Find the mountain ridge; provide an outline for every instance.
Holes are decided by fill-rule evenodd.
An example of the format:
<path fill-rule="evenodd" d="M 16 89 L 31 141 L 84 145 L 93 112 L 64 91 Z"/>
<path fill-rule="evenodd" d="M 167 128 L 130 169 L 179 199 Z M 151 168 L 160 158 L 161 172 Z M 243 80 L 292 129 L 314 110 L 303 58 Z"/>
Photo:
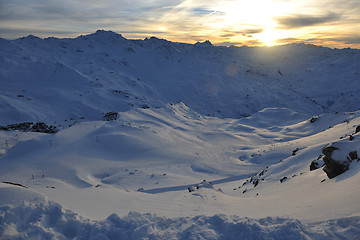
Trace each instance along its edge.
<path fill-rule="evenodd" d="M 42 115 L 54 116 L 60 114 L 49 109 L 63 108 L 53 99 L 49 105 L 43 98 L 48 99 L 53 94 L 54 98 L 65 99 L 59 91 L 72 90 L 71 102 L 78 109 L 91 109 L 91 116 L 85 116 L 91 120 L 100 119 L 104 113 L 111 111 L 122 111 L 146 105 L 160 107 L 170 103 L 183 102 L 200 113 L 211 116 L 239 118 L 250 115 L 267 107 L 286 107 L 296 111 L 314 115 L 329 112 L 357 110 L 358 88 L 354 82 L 358 77 L 360 67 L 356 60 L 360 58 L 360 50 L 336 50 L 308 45 L 290 45 L 269 48 L 223 47 L 208 45 L 199 48 L 197 44 L 174 43 L 163 39 L 152 38 L 143 40 L 127 40 L 122 35 L 109 31 L 99 30 L 95 33 L 72 39 L 47 38 L 43 39 L 31 36 L 11 41 L 3 40 L 5 44 L 1 44 L 1 82 L 9 82 L 8 86 L 3 86 L 2 101 L 3 108 L 19 113 L 4 124 L 11 124 L 17 119 L 24 121 L 41 121 L 52 122 L 61 120 L 39 116 L 33 116 L 18 105 L 19 100 L 30 99 L 25 105 L 32 107 L 36 104 L 44 109 Z M 51 93 L 40 97 L 32 92 L 32 85 L 40 84 Z M 63 114 L 63 119 L 83 117 L 84 112 L 73 110 Z M 326 97 L 320 89 L 326 86 L 332 90 Z M 93 98 L 97 98 L 107 107 L 102 110 Z M 27 85 L 29 89 L 16 90 L 16 84 Z M 1 110 L 3 115 L 9 115 L 8 111 Z M 49 84 L 55 84 L 57 89 L 51 88 Z M 113 97 L 106 93 L 112 91 Z M 27 117 L 21 117 L 24 112 Z"/>

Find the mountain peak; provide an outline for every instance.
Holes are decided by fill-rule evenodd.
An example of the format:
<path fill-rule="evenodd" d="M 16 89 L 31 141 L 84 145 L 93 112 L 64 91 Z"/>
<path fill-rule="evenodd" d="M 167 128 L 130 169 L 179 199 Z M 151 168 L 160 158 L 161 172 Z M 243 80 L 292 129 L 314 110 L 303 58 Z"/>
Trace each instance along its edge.
<path fill-rule="evenodd" d="M 208 40 L 207 40 L 203 42 L 198 42 L 194 45 L 196 46 L 205 47 L 212 47 L 213 46 L 211 42 Z"/>
<path fill-rule="evenodd" d="M 25 37 L 21 37 L 20 39 L 25 40 L 25 39 L 34 40 L 38 40 L 42 39 L 38 37 L 30 34 L 31 35 L 29 35 Z"/>
<path fill-rule="evenodd" d="M 145 38 L 144 41 L 148 42 L 157 43 L 169 43 L 171 42 L 165 39 L 159 38 L 153 36 L 149 38 Z"/>
<path fill-rule="evenodd" d="M 94 34 L 102 36 L 111 36 L 116 35 L 120 35 L 122 34 L 118 34 L 110 30 L 106 30 L 100 29 L 98 30 L 94 33 Z"/>
<path fill-rule="evenodd" d="M 98 39 L 125 39 L 122 35 L 112 31 L 102 30 L 104 29 L 99 29 L 94 33 L 87 35 L 83 36 L 79 36 L 83 38 L 89 38 L 87 37 Z"/>

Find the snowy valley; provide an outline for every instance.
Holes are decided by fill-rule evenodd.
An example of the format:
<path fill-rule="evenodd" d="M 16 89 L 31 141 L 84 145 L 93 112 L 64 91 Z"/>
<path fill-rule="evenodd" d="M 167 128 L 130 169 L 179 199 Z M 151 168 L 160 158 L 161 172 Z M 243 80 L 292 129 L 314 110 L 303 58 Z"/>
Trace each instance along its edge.
<path fill-rule="evenodd" d="M 161 39 L 129 40 L 114 32 L 100 30 L 95 33 L 73 39 L 41 38 L 30 36 L 14 40 L 0 40 L 0 238 L 5 239 L 360 239 L 360 163 L 359 159 L 360 149 L 360 51 L 355 49 L 331 49 L 311 45 L 297 44 L 272 47 L 229 47 L 213 46 L 209 41 L 193 44 L 175 43 Z M 328 166 L 339 164 L 343 168 L 339 175 L 329 177 L 330 170 L 324 171 L 324 160 Z"/>

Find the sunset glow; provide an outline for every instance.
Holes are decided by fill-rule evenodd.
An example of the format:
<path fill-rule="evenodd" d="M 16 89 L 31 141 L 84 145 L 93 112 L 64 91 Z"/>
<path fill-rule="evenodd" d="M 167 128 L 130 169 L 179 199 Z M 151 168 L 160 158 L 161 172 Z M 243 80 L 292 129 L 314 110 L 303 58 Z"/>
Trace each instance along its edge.
<path fill-rule="evenodd" d="M 345 47 L 360 48 L 360 1 L 354 0 L 345 1 L 337 0 L 321 0 L 317 1 L 303 0 L 242 0 L 238 1 L 230 0 L 217 1 L 191 0 L 160 0 L 148 1 L 108 0 L 100 3 L 94 0 L 82 1 L 75 1 L 35 0 L 30 2 L 25 0 L 1 0 L 0 4 L 1 38 L 16 38 L 31 34 L 43 37 L 55 36 L 60 37 L 72 37 L 93 32 L 99 29 L 111 30 L 122 34 L 128 38 L 142 38 L 154 36 L 174 41 L 193 43 L 199 41 L 210 40 L 213 44 L 229 46 L 229 45 L 268 46 L 302 42 L 331 47 L 341 48 Z"/>

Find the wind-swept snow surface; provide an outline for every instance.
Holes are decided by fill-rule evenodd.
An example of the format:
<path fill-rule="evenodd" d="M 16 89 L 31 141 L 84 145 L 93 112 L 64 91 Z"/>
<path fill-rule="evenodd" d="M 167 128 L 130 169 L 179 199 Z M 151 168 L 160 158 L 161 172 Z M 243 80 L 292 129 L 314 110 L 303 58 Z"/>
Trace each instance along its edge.
<path fill-rule="evenodd" d="M 41 202 L 36 204 L 26 203 L 15 207 L 11 206 L 0 207 L 2 213 L 0 219 L 5 224 L 0 228 L 0 232 L 5 239 L 97 239 L 196 239 L 310 239 L 355 239 L 360 233 L 359 217 L 350 217 L 324 222 L 308 223 L 304 224 L 297 220 L 275 217 L 270 217 L 259 219 L 242 218 L 234 216 L 219 215 L 209 216 L 183 217 L 170 218 L 162 217 L 152 214 L 140 214 L 136 212 L 132 212 L 123 217 L 113 214 L 101 221 L 96 221 L 84 218 L 73 212 L 65 209 L 53 202 Z"/>
<path fill-rule="evenodd" d="M 360 54 L 358 50 L 336 50 L 306 45 L 290 45 L 272 48 L 216 47 L 207 42 L 193 45 L 169 42 L 162 39 L 128 40 L 113 32 L 99 31 L 93 34 L 72 39 L 40 39 L 32 36 L 12 41 L 0 40 L 0 126 L 0 238 L 11 239 L 27 238 L 84 239 L 301 239 L 359 239 L 360 233 L 360 164 L 359 160 L 360 142 L 359 82 Z M 326 146 L 337 146 L 331 156 L 338 161 L 348 161 L 348 170 L 330 180 L 322 169 L 324 164 L 322 150 Z"/>

